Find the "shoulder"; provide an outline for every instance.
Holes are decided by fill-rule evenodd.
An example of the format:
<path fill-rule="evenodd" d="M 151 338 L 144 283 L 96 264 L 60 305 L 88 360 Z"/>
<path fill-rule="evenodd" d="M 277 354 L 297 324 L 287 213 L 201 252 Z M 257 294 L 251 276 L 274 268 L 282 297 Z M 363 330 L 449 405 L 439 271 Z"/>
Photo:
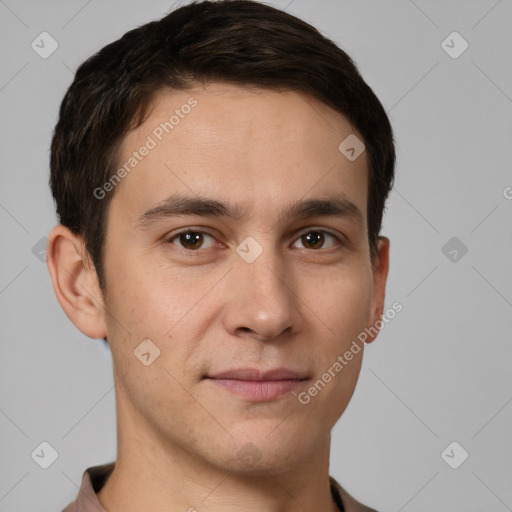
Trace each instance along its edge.
<path fill-rule="evenodd" d="M 331 489 L 338 494 L 341 500 L 343 507 L 344 512 L 378 512 L 378 511 L 363 504 L 350 495 L 333 477 L 329 477 L 331 485 Z"/>
<path fill-rule="evenodd" d="M 63 512 L 76 512 L 76 500 L 67 505 L 62 511 Z"/>
<path fill-rule="evenodd" d="M 76 500 L 68 504 L 62 512 L 105 512 L 99 501 L 96 493 L 99 492 L 111 474 L 115 466 L 115 462 L 104 464 L 87 468 L 83 473 L 81 485 Z"/>

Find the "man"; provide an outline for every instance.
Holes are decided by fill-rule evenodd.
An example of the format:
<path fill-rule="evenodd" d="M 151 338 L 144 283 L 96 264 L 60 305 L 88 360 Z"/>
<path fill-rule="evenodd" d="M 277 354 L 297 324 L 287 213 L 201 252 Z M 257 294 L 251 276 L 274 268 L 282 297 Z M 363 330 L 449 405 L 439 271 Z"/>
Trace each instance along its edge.
<path fill-rule="evenodd" d="M 329 476 L 330 433 L 354 394 L 365 345 L 375 339 L 383 311 L 390 241 L 379 235 L 385 202 L 393 182 L 395 158 L 392 130 L 384 109 L 346 54 L 309 25 L 280 10 L 249 0 L 191 3 L 158 20 L 129 32 L 83 63 L 63 100 L 51 147 L 51 185 L 60 222 L 50 233 L 46 259 L 56 295 L 68 318 L 88 337 L 106 340 L 112 352 L 117 412 L 118 455 L 116 462 L 86 469 L 77 499 L 65 512 L 107 510 L 111 512 L 370 511 Z"/>

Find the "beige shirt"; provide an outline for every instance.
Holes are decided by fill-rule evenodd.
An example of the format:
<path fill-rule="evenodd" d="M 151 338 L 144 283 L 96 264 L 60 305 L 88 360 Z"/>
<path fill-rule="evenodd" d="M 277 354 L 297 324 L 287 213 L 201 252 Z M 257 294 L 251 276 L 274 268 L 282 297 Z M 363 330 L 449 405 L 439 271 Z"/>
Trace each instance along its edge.
<path fill-rule="evenodd" d="M 84 471 L 81 486 L 76 500 L 69 504 L 62 512 L 106 512 L 98 500 L 96 493 L 100 491 L 114 469 L 115 462 L 92 467 Z M 330 479 L 331 492 L 334 500 L 341 512 L 378 512 L 375 510 L 367 507 L 362 504 L 349 495 L 331 476 Z"/>

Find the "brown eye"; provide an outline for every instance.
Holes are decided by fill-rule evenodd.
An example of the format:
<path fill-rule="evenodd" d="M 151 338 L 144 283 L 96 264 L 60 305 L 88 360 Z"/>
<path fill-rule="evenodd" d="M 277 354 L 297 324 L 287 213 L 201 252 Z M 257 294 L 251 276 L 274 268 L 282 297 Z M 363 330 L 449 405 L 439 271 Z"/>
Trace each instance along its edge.
<path fill-rule="evenodd" d="M 325 243 L 326 237 L 333 239 L 336 241 L 340 242 L 339 238 L 332 234 L 326 231 L 320 230 L 310 230 L 300 235 L 299 239 L 305 248 L 314 250 L 321 249 Z M 336 244 L 330 246 L 334 247 Z"/>
<path fill-rule="evenodd" d="M 301 239 L 305 246 L 309 248 L 315 248 L 313 249 L 319 248 L 323 245 L 324 241 L 324 236 L 322 232 L 314 231 L 301 236 Z"/>
<path fill-rule="evenodd" d="M 189 230 L 177 234 L 170 238 L 167 242 L 172 244 L 175 239 L 179 242 L 178 247 L 185 249 L 194 251 L 200 249 L 204 242 L 205 236 L 210 238 L 214 241 L 213 237 L 205 232 L 199 231 L 195 231 Z"/>

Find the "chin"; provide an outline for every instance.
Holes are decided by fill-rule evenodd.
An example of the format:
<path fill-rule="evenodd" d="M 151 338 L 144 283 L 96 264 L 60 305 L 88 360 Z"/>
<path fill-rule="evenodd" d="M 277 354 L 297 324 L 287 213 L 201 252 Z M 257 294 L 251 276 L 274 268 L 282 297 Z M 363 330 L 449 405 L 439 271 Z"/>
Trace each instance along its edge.
<path fill-rule="evenodd" d="M 290 435 L 289 429 L 284 429 L 277 435 L 278 429 L 275 429 L 274 435 L 269 435 L 270 429 L 253 430 L 230 438 L 230 442 L 216 447 L 216 452 L 210 452 L 208 457 L 213 465 L 231 472 L 242 474 L 262 475 L 277 474 L 292 470 L 302 465 L 315 450 L 315 446 L 304 443 L 304 431 L 295 438 Z"/>

